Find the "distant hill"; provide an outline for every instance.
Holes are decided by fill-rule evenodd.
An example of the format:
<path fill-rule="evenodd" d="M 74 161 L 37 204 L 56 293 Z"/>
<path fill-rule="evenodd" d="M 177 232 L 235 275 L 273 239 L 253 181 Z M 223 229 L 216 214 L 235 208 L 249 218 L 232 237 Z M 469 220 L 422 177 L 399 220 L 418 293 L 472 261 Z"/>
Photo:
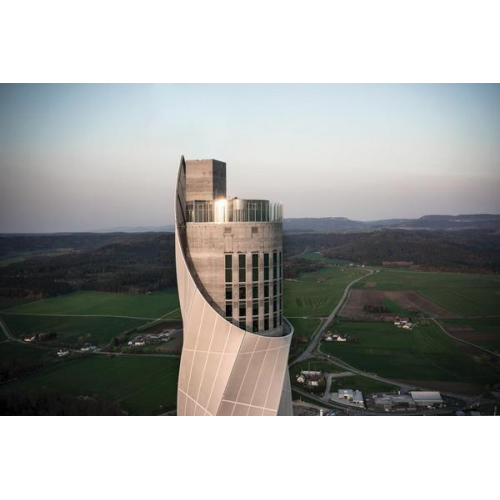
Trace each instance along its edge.
<path fill-rule="evenodd" d="M 296 233 L 290 232 L 285 234 L 284 245 L 287 256 L 299 255 L 304 252 L 319 252 L 325 257 L 350 261 L 362 264 L 375 265 L 401 266 L 425 270 L 500 273 L 500 232 L 481 229 L 465 229 L 461 231 L 406 229 L 382 229 L 377 231 L 323 232 Z"/>
<path fill-rule="evenodd" d="M 492 214 L 469 214 L 467 215 L 429 215 L 423 216 L 417 219 L 394 219 L 367 221 L 357 221 L 342 217 L 310 218 L 288 218 L 284 220 L 284 230 L 290 232 L 331 232 L 354 231 L 370 231 L 376 229 L 386 228 L 391 229 L 418 229 L 441 230 L 486 229 L 500 229 L 500 215 Z"/>
<path fill-rule="evenodd" d="M 124 233 L 134 233 L 157 232 L 174 232 L 175 228 L 173 224 L 168 225 L 156 226 L 120 226 L 91 231 L 97 233 L 118 233 L 116 232 Z"/>
<path fill-rule="evenodd" d="M 176 284 L 174 248 L 174 235 L 170 233 L 149 233 L 136 234 L 119 233 L 103 234 L 76 233 L 65 235 L 41 235 L 6 237 L 0 238 L 0 297 L 19 298 L 23 297 L 40 298 L 82 290 L 95 290 L 111 292 L 138 293 L 160 290 Z M 18 255 L 19 261 L 1 266 L 2 258 Z"/>
<path fill-rule="evenodd" d="M 328 217 L 324 218 L 288 218 L 284 219 L 284 231 L 314 231 L 318 232 L 363 229 L 367 228 L 367 223 L 359 221 L 355 221 L 342 217 Z"/>

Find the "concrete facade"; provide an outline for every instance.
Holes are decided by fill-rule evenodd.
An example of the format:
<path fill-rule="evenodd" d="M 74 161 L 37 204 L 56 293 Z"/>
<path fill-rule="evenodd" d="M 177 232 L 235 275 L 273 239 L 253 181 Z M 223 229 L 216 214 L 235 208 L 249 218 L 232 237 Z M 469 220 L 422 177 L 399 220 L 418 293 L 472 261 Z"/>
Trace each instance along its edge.
<path fill-rule="evenodd" d="M 226 294 L 229 285 L 225 280 L 225 256 L 230 254 L 232 259 L 233 279 L 231 284 L 232 294 L 233 319 L 240 320 L 240 288 L 245 287 L 245 317 L 248 330 L 253 331 L 253 310 L 254 304 L 253 289 L 256 284 L 258 288 L 259 331 L 267 331 L 268 335 L 274 336 L 282 334 L 282 295 L 283 279 L 282 260 L 282 223 L 247 223 L 202 224 L 196 223 L 187 223 L 187 256 L 214 307 L 225 315 L 227 301 Z M 242 253 L 245 257 L 245 282 L 240 282 L 236 275 L 239 271 L 239 257 Z M 253 280 L 252 255 L 258 255 L 258 280 Z M 264 276 L 264 254 L 267 254 L 269 259 L 269 275 L 267 281 Z M 265 316 L 269 317 L 269 327 L 265 329 Z M 274 327 L 274 318 L 276 312 L 277 327 Z M 266 284 L 269 289 L 265 298 Z M 264 305 L 267 298 L 268 306 Z"/>
<path fill-rule="evenodd" d="M 186 162 L 186 201 L 201 200 L 213 200 L 220 197 L 226 197 L 226 163 L 211 159 L 204 160 L 191 160 Z"/>
<path fill-rule="evenodd" d="M 279 222 L 226 222 L 188 223 L 186 217 L 186 202 L 211 191 L 210 182 L 203 181 L 207 189 L 201 187 L 200 183 L 187 181 L 198 177 L 198 162 L 186 162 L 181 158 L 176 195 L 176 262 L 179 296 L 184 329 L 184 340 L 178 386 L 178 415 L 292 415 L 291 393 L 287 362 L 293 328 L 282 316 L 282 228 Z M 227 315 L 229 304 L 244 306 L 235 314 Z M 240 273 L 241 255 L 245 256 L 245 268 Z M 228 280 L 227 266 L 230 262 L 233 277 Z M 217 193 L 226 192 L 217 179 Z M 240 321 L 239 312 L 246 312 L 245 322 Z M 196 175 L 190 176 L 191 165 L 195 165 Z M 256 300 L 258 304 L 258 315 L 254 314 Z M 279 315 L 279 321 L 273 325 L 273 319 Z M 252 296 L 258 291 L 258 299 Z M 246 297 L 240 300 L 242 291 Z M 264 262 L 268 268 L 265 275 Z"/>

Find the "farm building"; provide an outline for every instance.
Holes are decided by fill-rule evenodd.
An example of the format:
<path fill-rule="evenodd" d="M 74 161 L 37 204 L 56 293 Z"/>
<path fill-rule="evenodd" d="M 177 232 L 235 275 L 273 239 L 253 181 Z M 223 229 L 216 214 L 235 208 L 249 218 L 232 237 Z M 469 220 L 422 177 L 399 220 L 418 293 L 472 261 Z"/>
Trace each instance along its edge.
<path fill-rule="evenodd" d="M 323 380 L 324 382 L 324 377 L 321 371 L 309 371 L 303 370 L 297 377 L 297 383 L 303 383 L 308 388 L 318 388 Z"/>

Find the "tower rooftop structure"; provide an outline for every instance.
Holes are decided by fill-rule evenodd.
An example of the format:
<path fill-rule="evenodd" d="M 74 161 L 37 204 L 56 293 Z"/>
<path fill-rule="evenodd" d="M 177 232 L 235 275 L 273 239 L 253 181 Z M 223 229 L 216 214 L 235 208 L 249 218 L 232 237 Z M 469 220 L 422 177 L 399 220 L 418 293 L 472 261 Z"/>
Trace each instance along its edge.
<path fill-rule="evenodd" d="M 179 294 L 184 327 L 184 342 L 179 381 L 178 414 L 291 414 L 291 397 L 287 361 L 293 328 L 283 317 L 283 265 L 282 204 L 259 199 L 246 200 L 226 196 L 226 163 L 211 159 L 186 161 L 182 157 L 179 172 L 176 196 L 176 258 Z M 205 377 L 215 378 L 212 382 L 222 390 L 215 400 L 199 398 L 204 386 Z M 218 370 L 214 371 L 216 362 L 225 366 L 223 378 L 218 379 Z M 192 375 L 196 378 L 197 393 L 192 392 Z"/>

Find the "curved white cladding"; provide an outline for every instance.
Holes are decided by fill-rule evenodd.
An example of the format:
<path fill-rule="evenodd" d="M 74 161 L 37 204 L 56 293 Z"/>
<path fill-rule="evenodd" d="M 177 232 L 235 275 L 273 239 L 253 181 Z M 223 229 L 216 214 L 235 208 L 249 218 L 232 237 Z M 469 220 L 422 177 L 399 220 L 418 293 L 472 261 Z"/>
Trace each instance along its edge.
<path fill-rule="evenodd" d="M 243 330 L 229 322 L 214 309 L 197 286 L 187 263 L 179 229 L 179 215 L 176 208 L 176 233 L 175 237 L 177 278 L 179 297 L 183 323 L 183 334 L 184 338 L 178 384 L 177 415 L 244 415 L 261 416 L 292 415 L 292 402 L 287 362 L 293 330 L 288 335 L 280 337 L 268 337 Z M 181 175 L 184 162 L 182 158 L 179 174 L 178 192 L 181 187 Z M 183 198 L 177 193 L 177 203 Z"/>

